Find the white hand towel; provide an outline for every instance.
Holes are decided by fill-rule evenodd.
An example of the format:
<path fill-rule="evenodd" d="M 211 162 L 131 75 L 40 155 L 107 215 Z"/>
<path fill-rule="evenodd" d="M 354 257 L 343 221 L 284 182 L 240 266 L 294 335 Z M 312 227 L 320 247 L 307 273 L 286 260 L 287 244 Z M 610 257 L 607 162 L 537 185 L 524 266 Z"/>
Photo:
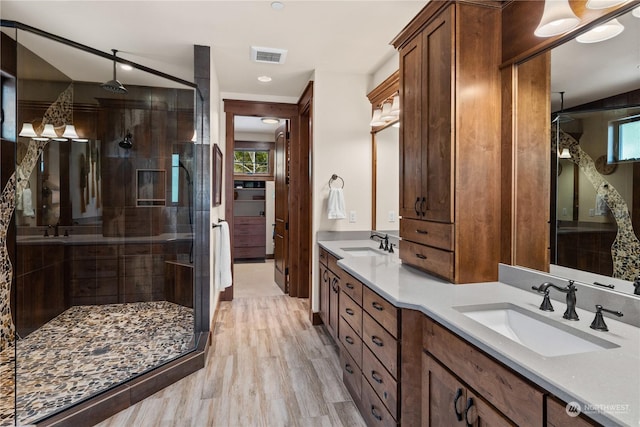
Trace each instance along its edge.
<path fill-rule="evenodd" d="M 608 207 L 607 202 L 605 196 L 600 195 L 596 195 L 596 204 L 595 215 L 599 216 L 603 216 L 607 214 Z"/>
<path fill-rule="evenodd" d="M 217 234 L 216 249 L 215 272 L 215 285 L 217 290 L 221 290 L 232 285 L 231 261 L 230 244 L 230 237 L 228 223 L 223 221 L 219 225 L 219 230 Z"/>
<path fill-rule="evenodd" d="M 35 212 L 33 208 L 32 199 L 32 194 L 30 189 L 26 187 L 23 191 L 22 196 L 22 200 L 23 216 L 29 217 L 33 217 L 35 216 Z"/>
<path fill-rule="evenodd" d="M 330 188 L 328 200 L 328 219 L 342 219 L 346 218 L 344 195 L 342 188 Z"/>

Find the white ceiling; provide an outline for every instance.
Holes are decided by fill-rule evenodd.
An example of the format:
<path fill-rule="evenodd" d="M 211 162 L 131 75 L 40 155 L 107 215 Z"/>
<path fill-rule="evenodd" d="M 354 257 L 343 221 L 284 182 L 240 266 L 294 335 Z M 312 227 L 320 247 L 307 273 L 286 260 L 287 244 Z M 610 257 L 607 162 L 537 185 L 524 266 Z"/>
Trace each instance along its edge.
<path fill-rule="evenodd" d="M 118 56 L 193 82 L 193 44 L 210 45 L 221 92 L 225 94 L 251 94 L 255 97 L 272 96 L 297 99 L 308 81 L 314 69 L 370 74 L 394 54 L 390 41 L 417 14 L 428 1 L 373 0 L 339 1 L 283 0 L 284 10 L 272 10 L 269 1 L 149 1 L 100 1 L 96 0 L 58 1 L 0 0 L 1 19 L 15 20 L 106 52 L 113 48 L 120 50 Z M 552 92 L 565 91 L 565 108 L 640 87 L 640 20 L 629 15 L 619 19 L 627 29 L 621 35 L 611 40 L 594 44 L 568 43 L 552 52 Z M 35 36 L 25 36 L 19 40 L 74 80 L 104 81 L 112 79 L 111 61 L 68 48 L 62 54 L 55 44 Z M 251 45 L 288 49 L 287 62 L 283 65 L 253 63 L 249 60 Z M 159 79 L 149 82 L 149 76 L 139 71 L 126 72 L 118 69 L 118 79 L 125 84 L 143 84 L 164 85 Z M 552 112 L 560 108 L 559 94 L 552 94 Z M 274 80 L 267 84 L 258 82 L 257 76 L 270 75 Z"/>

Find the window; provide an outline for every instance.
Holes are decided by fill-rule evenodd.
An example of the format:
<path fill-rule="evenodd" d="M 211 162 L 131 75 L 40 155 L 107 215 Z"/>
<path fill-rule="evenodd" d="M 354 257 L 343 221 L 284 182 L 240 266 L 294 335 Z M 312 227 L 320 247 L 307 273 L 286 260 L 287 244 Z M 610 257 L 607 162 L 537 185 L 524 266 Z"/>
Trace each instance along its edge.
<path fill-rule="evenodd" d="M 617 120 L 609 121 L 609 162 L 636 161 L 640 161 L 640 115 L 636 115 Z"/>
<path fill-rule="evenodd" d="M 179 199 L 179 154 L 172 154 L 172 176 L 171 203 L 178 203 Z"/>
<path fill-rule="evenodd" d="M 265 150 L 234 150 L 234 174 L 239 174 L 252 175 L 256 174 L 261 175 L 268 175 L 270 172 L 269 168 L 270 162 L 269 155 L 269 151 Z"/>

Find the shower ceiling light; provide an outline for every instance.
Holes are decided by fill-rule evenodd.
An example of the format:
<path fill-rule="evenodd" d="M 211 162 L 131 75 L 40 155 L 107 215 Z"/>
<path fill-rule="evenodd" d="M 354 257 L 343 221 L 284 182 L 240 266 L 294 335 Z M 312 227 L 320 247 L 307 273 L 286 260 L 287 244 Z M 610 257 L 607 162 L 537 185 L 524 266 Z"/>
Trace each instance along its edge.
<path fill-rule="evenodd" d="M 581 22 L 573 12 L 569 4 L 568 0 L 545 0 L 543 15 L 539 24 L 534 33 L 537 37 L 552 37 L 569 31 L 573 29 Z"/>
<path fill-rule="evenodd" d="M 608 40 L 618 35 L 623 32 L 624 26 L 616 19 L 612 20 L 595 28 L 577 37 L 576 40 L 581 43 L 594 43 L 603 41 Z"/>
<path fill-rule="evenodd" d="M 594 10 L 601 9 L 605 9 L 620 5 L 627 2 L 629 0 L 588 0 L 586 4 L 586 8 Z"/>

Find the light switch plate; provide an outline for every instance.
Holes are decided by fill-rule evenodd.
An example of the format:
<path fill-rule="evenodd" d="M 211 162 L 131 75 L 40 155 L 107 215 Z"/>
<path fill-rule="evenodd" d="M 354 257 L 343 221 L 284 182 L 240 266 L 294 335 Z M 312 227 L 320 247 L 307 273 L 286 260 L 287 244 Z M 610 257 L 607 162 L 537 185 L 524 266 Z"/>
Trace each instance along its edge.
<path fill-rule="evenodd" d="M 355 223 L 357 219 L 356 212 L 357 211 L 350 211 L 349 214 L 349 222 L 351 223 Z"/>

